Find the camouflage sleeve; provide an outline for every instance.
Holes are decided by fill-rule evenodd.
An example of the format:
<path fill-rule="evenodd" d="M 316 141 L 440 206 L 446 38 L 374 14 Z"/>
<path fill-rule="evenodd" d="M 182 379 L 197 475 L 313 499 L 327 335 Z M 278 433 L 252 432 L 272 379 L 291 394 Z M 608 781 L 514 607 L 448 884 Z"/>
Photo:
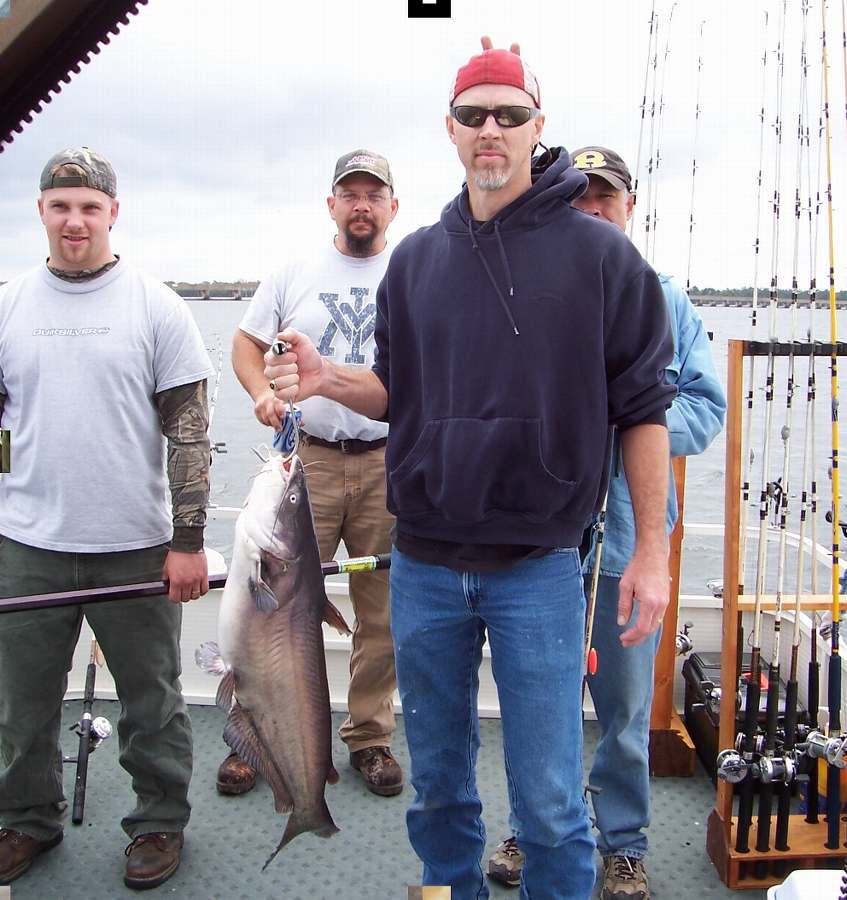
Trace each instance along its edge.
<path fill-rule="evenodd" d="M 205 379 L 163 391 L 155 395 L 164 434 L 167 439 L 167 473 L 171 491 L 174 533 L 171 548 L 183 552 L 200 552 L 203 547 L 203 538 L 209 494 L 210 443 L 208 434 L 209 418 L 208 412 L 207 383 Z"/>

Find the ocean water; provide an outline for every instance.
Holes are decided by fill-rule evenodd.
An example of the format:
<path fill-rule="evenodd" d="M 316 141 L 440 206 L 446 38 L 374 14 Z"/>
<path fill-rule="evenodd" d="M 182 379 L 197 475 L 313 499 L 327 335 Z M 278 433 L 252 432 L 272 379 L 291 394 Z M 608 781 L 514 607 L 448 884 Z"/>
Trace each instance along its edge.
<path fill-rule="evenodd" d="M 232 337 L 246 308 L 246 301 L 189 301 L 189 305 L 217 367 L 221 347 L 222 376 L 212 421 L 212 441 L 225 442 L 227 453 L 213 456 L 212 477 L 212 501 L 223 506 L 240 506 L 248 493 L 250 481 L 260 464 L 251 448 L 263 443 L 271 444 L 272 433 L 254 418 L 252 401 L 237 381 L 231 366 L 230 350 Z M 685 504 L 685 523 L 721 524 L 724 516 L 725 441 L 722 433 L 703 454 L 688 459 Z M 831 456 L 830 373 L 828 359 L 819 359 L 816 366 L 818 396 L 815 427 L 815 454 L 819 504 L 818 541 L 829 548 L 832 528 L 822 517 L 831 504 L 831 481 L 828 475 Z M 697 534 L 687 529 L 683 555 L 682 594 L 708 594 L 707 581 L 722 578 L 722 538 Z M 805 443 L 807 360 L 798 358 L 795 363 L 795 389 L 789 445 L 789 530 L 797 530 L 800 485 Z M 749 308 L 700 307 L 699 311 L 707 330 L 713 334 L 712 350 L 720 379 L 726 385 L 727 340 L 751 337 Z M 763 460 L 765 411 L 764 390 L 767 361 L 761 357 L 756 361 L 752 444 L 754 463 L 750 473 L 751 495 L 748 523 L 757 525 Z M 781 431 L 787 423 L 786 402 L 787 360 L 775 361 L 775 396 L 772 412 L 768 482 L 783 476 L 784 447 Z M 207 530 L 207 543 L 222 552 L 229 562 L 232 548 L 233 522 L 211 522 Z M 829 312 L 817 310 L 813 326 L 816 340 L 829 340 Z M 785 341 L 791 336 L 790 310 L 778 309 L 776 334 Z M 771 541 L 767 568 L 772 587 L 778 571 L 778 541 Z M 809 326 L 809 311 L 798 311 L 795 333 L 798 340 L 805 339 Z M 770 314 L 760 311 L 758 339 L 766 339 Z M 840 336 L 847 339 L 847 311 L 837 313 Z M 847 359 L 843 359 L 840 372 L 841 391 L 847 391 Z M 790 585 L 795 561 L 790 551 L 786 566 L 786 585 Z M 753 542 L 748 553 L 748 585 L 753 583 Z M 844 421 L 838 425 L 842 457 L 846 454 Z M 828 574 L 820 569 L 819 592 L 828 591 Z M 847 518 L 847 503 L 842 499 L 842 520 Z M 842 477 L 842 498 L 847 494 L 847 482 Z"/>

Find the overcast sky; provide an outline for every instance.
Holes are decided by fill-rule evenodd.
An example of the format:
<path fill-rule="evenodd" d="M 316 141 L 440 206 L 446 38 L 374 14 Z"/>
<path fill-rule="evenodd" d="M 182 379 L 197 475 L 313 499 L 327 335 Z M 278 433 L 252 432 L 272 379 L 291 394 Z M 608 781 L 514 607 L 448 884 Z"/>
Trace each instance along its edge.
<path fill-rule="evenodd" d="M 463 171 L 443 128 L 448 89 L 457 69 L 479 46 L 479 35 L 489 33 L 498 47 L 516 39 L 539 81 L 546 121 L 544 143 L 574 149 L 589 142 L 611 146 L 636 166 L 652 0 L 453 0 L 452 19 L 408 19 L 405 0 L 310 0 L 296 5 L 267 0 L 152 0 L 0 155 L 0 280 L 6 280 L 45 257 L 46 242 L 35 212 L 38 176 L 46 159 L 63 146 L 86 144 L 110 157 L 117 171 L 121 213 L 113 235 L 113 248 L 163 280 L 258 279 L 302 245 L 328 239 L 333 231 L 324 204 L 335 159 L 360 145 L 389 157 L 401 208 L 388 236 L 391 241 L 433 220 L 462 183 Z M 759 284 L 770 282 L 773 190 L 777 163 L 773 124 L 780 1 L 679 0 L 668 31 L 670 0 L 657 0 L 659 74 L 665 105 L 658 145 L 662 163 L 655 182 L 657 223 L 655 265 L 686 282 L 698 53 L 703 51 L 691 283 L 716 287 L 750 285 L 753 278 L 765 7 L 769 8 L 766 128 Z M 785 45 L 779 282 L 787 288 L 791 280 L 801 18 L 798 3 L 791 0 Z M 838 286 L 847 287 L 847 184 L 840 4 L 829 4 L 834 152 Z M 809 18 L 809 102 L 813 118 L 813 177 L 817 185 L 817 115 L 820 103 L 820 5 L 814 4 Z M 650 118 L 643 139 L 635 239 L 642 250 Z M 808 283 L 808 226 L 802 236 L 800 284 Z M 826 231 L 821 230 L 819 281 L 824 284 Z"/>

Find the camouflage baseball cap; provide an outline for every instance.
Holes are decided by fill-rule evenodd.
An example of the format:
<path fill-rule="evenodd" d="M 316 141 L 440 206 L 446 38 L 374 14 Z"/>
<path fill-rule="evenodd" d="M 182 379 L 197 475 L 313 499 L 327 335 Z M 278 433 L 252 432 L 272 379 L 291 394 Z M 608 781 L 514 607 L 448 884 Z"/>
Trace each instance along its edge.
<path fill-rule="evenodd" d="M 40 190 L 67 187 L 86 187 L 101 191 L 114 198 L 116 194 L 116 175 L 110 163 L 101 155 L 86 147 L 65 149 L 51 157 L 43 169 L 40 180 Z M 75 174 L 56 175 L 57 170 L 65 166 L 71 166 Z"/>
<path fill-rule="evenodd" d="M 573 166 L 589 174 L 601 177 L 616 189 L 631 192 L 632 188 L 632 181 L 630 172 L 624 161 L 617 153 L 610 149 L 597 146 L 589 146 L 577 150 L 573 155 Z"/>
<path fill-rule="evenodd" d="M 359 172 L 372 175 L 380 180 L 393 190 L 393 181 L 388 162 L 384 157 L 364 149 L 357 149 L 337 159 L 332 185 L 333 189 L 338 182 L 348 175 Z"/>

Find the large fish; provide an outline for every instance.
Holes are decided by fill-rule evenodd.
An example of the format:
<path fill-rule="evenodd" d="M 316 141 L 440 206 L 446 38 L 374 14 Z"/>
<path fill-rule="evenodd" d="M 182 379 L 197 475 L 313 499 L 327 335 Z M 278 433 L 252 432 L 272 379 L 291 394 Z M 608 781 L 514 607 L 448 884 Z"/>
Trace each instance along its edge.
<path fill-rule="evenodd" d="M 338 831 L 324 799 L 325 784 L 338 781 L 331 754 L 332 724 L 321 623 L 324 619 L 341 631 L 350 632 L 342 616 L 327 599 L 303 465 L 297 455 L 286 461 L 274 454 L 256 477 L 244 507 L 237 520 L 233 556 L 221 604 L 218 627 L 218 644 L 206 643 L 195 653 L 198 666 L 222 677 L 216 700 L 228 713 L 224 734 L 225 742 L 262 774 L 272 788 L 277 812 L 291 812 L 282 839 L 263 867 L 298 834 L 308 831 L 327 838 Z"/>

